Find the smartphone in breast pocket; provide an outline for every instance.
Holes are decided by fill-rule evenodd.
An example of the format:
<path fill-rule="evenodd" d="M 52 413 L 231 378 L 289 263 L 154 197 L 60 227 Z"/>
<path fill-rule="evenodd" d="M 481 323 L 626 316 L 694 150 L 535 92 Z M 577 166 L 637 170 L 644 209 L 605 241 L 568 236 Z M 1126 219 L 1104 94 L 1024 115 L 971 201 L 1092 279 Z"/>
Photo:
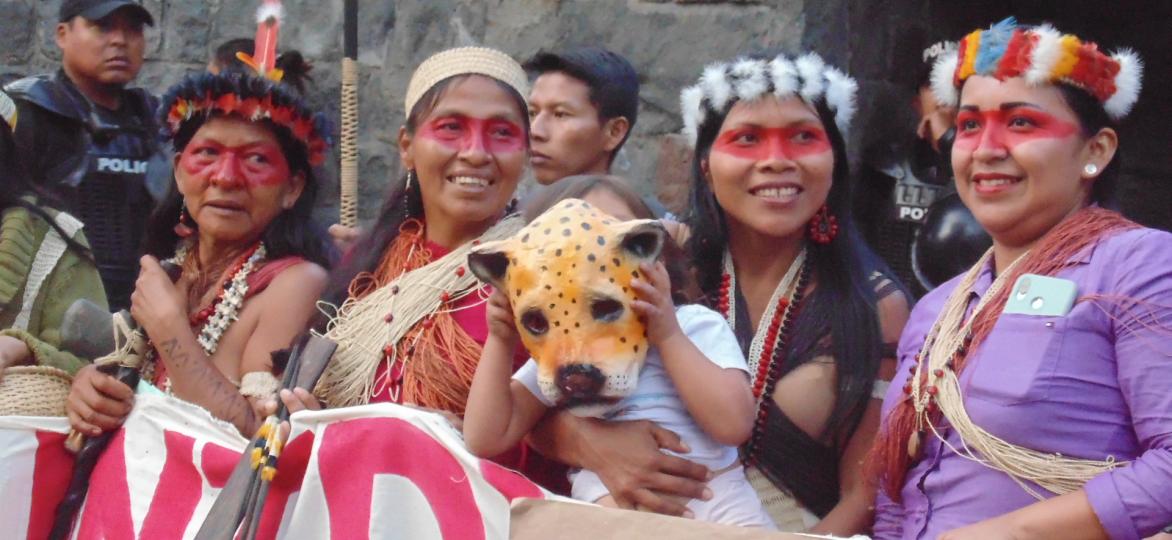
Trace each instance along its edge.
<path fill-rule="evenodd" d="M 1071 280 L 1033 274 L 1024 274 L 1017 279 L 1011 291 L 1003 312 L 1008 314 L 1013 313 L 1040 316 L 1065 316 L 1072 308 L 1078 292 L 1076 283 Z"/>

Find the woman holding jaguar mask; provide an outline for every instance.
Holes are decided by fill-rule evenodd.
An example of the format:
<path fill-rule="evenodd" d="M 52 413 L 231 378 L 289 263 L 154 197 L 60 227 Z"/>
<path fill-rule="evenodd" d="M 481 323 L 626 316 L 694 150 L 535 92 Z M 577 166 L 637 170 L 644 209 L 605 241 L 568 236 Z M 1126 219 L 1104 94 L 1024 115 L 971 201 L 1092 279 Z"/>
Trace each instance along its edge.
<path fill-rule="evenodd" d="M 338 407 L 388 401 L 438 410 L 459 426 L 481 348 L 488 334 L 485 313 L 487 292 L 467 268 L 467 252 L 480 242 L 509 236 L 522 225 L 520 217 L 506 217 L 528 155 L 527 78 L 519 64 L 502 52 L 482 47 L 463 47 L 437 53 L 421 64 L 410 79 L 404 104 L 407 118 L 398 136 L 401 161 L 407 173 L 401 188 L 390 192 L 379 218 L 353 247 L 325 295 L 326 302 L 339 307 L 325 326 L 325 334 L 340 345 L 312 395 L 300 389 L 281 395 L 292 410 L 325 406 Z M 522 445 L 496 460 L 523 472 L 547 486 L 564 486 L 564 474 Z M 518 367 L 529 357 L 520 349 L 516 357 Z"/>
<path fill-rule="evenodd" d="M 850 535 L 869 528 L 874 487 L 863 480 L 860 466 L 878 424 L 879 397 L 892 370 L 891 350 L 907 315 L 907 301 L 899 286 L 861 240 L 850 222 L 848 169 L 843 135 L 854 110 L 855 82 L 811 53 L 797 58 L 780 55 L 743 57 L 707 67 L 698 84 L 682 92 L 685 134 L 695 146 L 688 247 L 705 300 L 728 319 L 746 354 L 757 404 L 754 433 L 742 452 L 750 479 L 779 529 Z M 703 498 L 704 468 L 657 450 L 685 453 L 672 435 L 649 425 L 621 425 L 569 418 L 563 413 L 547 424 L 551 455 L 597 472 L 620 504 L 679 514 L 685 509 L 659 493 Z"/>

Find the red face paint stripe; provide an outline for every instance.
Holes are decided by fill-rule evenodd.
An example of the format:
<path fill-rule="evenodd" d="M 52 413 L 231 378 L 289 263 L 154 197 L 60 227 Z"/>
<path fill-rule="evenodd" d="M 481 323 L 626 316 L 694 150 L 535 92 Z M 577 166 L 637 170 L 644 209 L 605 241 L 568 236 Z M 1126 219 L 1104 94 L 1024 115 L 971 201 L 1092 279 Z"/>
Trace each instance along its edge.
<path fill-rule="evenodd" d="M 792 159 L 830 151 L 831 147 L 825 131 L 818 127 L 808 126 L 773 128 L 745 127 L 737 128 L 724 131 L 717 138 L 712 147 L 713 151 L 741 158 L 759 161 L 771 158 Z"/>
<path fill-rule="evenodd" d="M 1009 148 L 1028 142 L 1044 139 L 1065 138 L 1078 132 L 1078 126 L 1039 110 L 1025 107 L 1019 107 L 1014 109 L 983 111 L 962 110 L 958 114 L 956 123 L 957 135 L 954 147 L 966 150 L 972 150 L 986 144 Z"/>
<path fill-rule="evenodd" d="M 463 116 L 446 116 L 429 121 L 419 130 L 419 136 L 438 142 L 454 150 L 463 151 L 477 149 L 491 153 L 506 153 L 524 151 L 527 142 L 524 131 L 520 126 L 513 122 L 498 118 L 485 119 Z"/>
<path fill-rule="evenodd" d="M 209 182 L 214 178 L 222 182 L 241 182 L 250 187 L 275 186 L 286 182 L 290 177 L 289 167 L 279 146 L 274 143 L 264 142 L 229 147 L 212 140 L 196 140 L 188 144 L 181 155 L 179 165 L 189 176 Z"/>

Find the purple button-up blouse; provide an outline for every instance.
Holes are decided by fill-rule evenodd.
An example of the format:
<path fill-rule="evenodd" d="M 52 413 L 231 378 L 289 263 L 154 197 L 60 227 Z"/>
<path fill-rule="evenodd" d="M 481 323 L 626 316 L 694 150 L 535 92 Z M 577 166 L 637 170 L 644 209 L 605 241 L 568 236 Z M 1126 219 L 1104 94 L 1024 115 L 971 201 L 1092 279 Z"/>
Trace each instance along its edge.
<path fill-rule="evenodd" d="M 961 379 L 966 410 L 976 424 L 1008 442 L 1040 451 L 1093 460 L 1115 459 L 1132 463 L 1091 479 L 1084 488 L 1098 518 L 1113 539 L 1137 539 L 1153 534 L 1172 523 L 1172 233 L 1140 228 L 1115 235 L 1080 254 L 1057 276 L 1076 282 L 1079 300 L 1068 314 L 1058 318 L 1004 313 L 970 359 Z M 921 458 L 908 473 L 900 505 L 880 493 L 876 511 L 875 539 L 935 538 L 943 532 L 1014 511 L 1037 501 L 1006 474 L 956 454 L 935 437 L 925 437 Z M 900 368 L 883 404 L 884 416 L 904 396 L 902 390 L 915 357 L 950 293 L 959 285 L 959 276 L 930 292 L 913 310 L 899 344 Z M 991 263 L 979 276 L 970 299 L 970 311 L 993 282 Z M 942 428 L 948 444 L 958 448 L 963 444 L 954 430 Z"/>

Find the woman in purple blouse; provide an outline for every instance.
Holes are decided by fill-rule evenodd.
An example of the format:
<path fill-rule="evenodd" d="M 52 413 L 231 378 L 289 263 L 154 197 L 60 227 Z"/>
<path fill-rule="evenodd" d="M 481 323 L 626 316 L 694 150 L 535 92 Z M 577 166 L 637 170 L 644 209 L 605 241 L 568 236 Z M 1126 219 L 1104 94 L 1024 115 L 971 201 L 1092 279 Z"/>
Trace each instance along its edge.
<path fill-rule="evenodd" d="M 884 401 L 884 423 L 871 459 L 882 485 L 876 515 L 875 538 L 1019 539 L 1048 538 L 1144 539 L 1172 522 L 1172 234 L 1142 227 L 1102 207 L 1109 206 L 1119 166 L 1117 134 L 1111 126 L 1126 115 L 1139 94 L 1141 63 L 1133 53 L 1104 54 L 1095 45 L 1047 27 L 1021 27 L 1011 18 L 964 38 L 956 55 L 940 60 L 932 77 L 940 102 L 958 105 L 957 138 L 951 154 L 959 195 L 994 240 L 993 248 L 972 269 L 928 294 L 914 309 L 899 344 L 900 370 Z"/>

